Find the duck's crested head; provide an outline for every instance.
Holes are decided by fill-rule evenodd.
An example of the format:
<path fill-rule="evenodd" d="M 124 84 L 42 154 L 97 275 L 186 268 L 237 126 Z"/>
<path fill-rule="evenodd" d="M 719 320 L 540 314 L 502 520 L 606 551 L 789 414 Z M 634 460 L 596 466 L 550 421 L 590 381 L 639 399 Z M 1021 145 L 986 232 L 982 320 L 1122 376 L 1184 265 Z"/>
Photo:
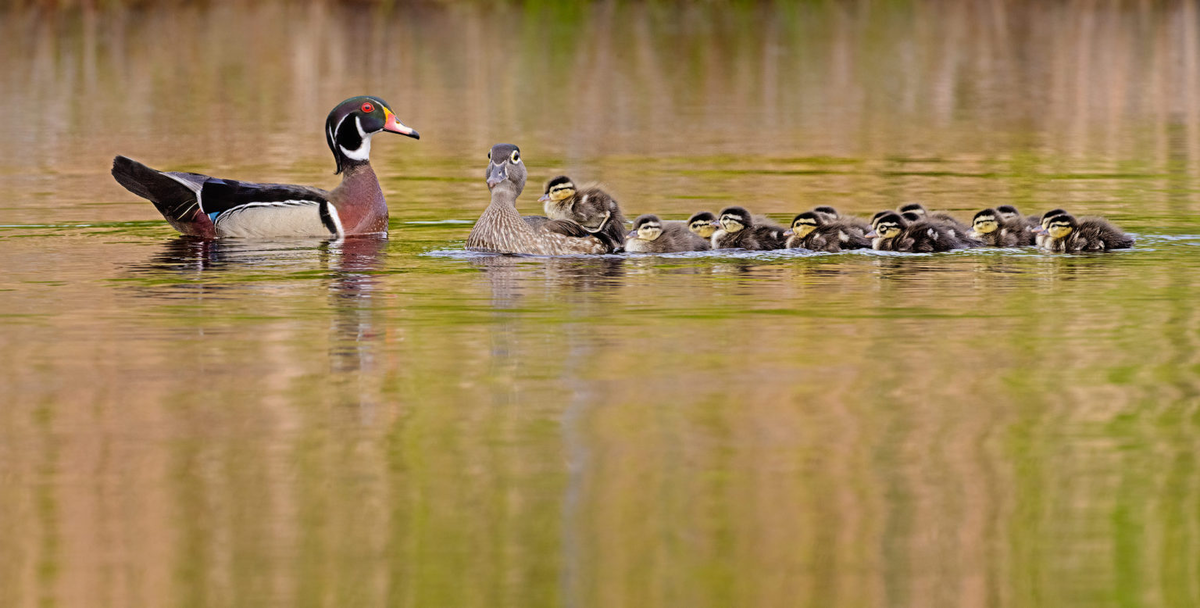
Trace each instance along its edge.
<path fill-rule="evenodd" d="M 485 174 L 486 181 L 490 191 L 507 183 L 515 188 L 517 196 L 521 193 L 525 184 L 527 174 L 518 145 L 502 143 L 493 146 L 488 155 L 489 162 Z"/>
<path fill-rule="evenodd" d="M 704 211 L 693 214 L 689 219 L 688 224 L 689 231 L 701 237 L 706 239 L 710 238 L 717 228 L 714 225 L 716 217 L 713 213 Z"/>
<path fill-rule="evenodd" d="M 973 216 L 972 223 L 972 230 L 980 235 L 992 233 L 999 229 L 999 222 L 1002 216 L 998 209 L 992 209 L 990 208 L 979 211 Z"/>
<path fill-rule="evenodd" d="M 539 198 L 539 202 L 544 202 L 549 201 L 554 203 L 558 203 L 567 199 L 575 195 L 576 189 L 572 181 L 568 176 L 560 175 L 550 180 L 545 187 L 543 196 Z"/>
<path fill-rule="evenodd" d="M 1000 218 L 1007 221 L 1021 216 L 1020 212 L 1012 205 L 1006 205 L 1008 204 L 995 207 L 995 211 L 999 214 Z"/>
<path fill-rule="evenodd" d="M 753 221 L 748 209 L 738 206 L 724 208 L 720 213 L 718 223 L 727 233 L 734 233 L 753 226 Z"/>
<path fill-rule="evenodd" d="M 866 236 L 869 238 L 892 238 L 898 235 L 906 227 L 908 223 L 901 214 L 895 212 L 887 211 L 876 215 L 872 222 L 873 231 Z"/>
<path fill-rule="evenodd" d="M 640 216 L 634 221 L 633 228 L 626 237 L 630 239 L 636 238 L 642 240 L 649 241 L 653 241 L 660 237 L 663 231 L 661 221 L 656 215 L 650 214 L 645 214 Z"/>
<path fill-rule="evenodd" d="M 1064 238 L 1071 234 L 1078 226 L 1077 220 L 1070 214 L 1065 212 L 1052 217 L 1045 224 L 1047 231 L 1051 238 L 1058 239 Z"/>
<path fill-rule="evenodd" d="M 819 226 L 824 224 L 823 213 L 815 210 L 801 213 L 794 217 L 790 225 L 790 229 L 791 235 L 795 235 L 802 238 L 806 236 Z"/>
<path fill-rule="evenodd" d="M 364 163 L 369 161 L 371 139 L 377 132 L 386 131 L 401 134 L 416 139 L 420 137 L 418 132 L 400 122 L 386 101 L 374 96 L 356 96 L 348 99 L 338 104 L 328 115 L 325 128 L 328 145 L 335 157 L 337 165 L 335 174 L 343 171 L 346 165 L 353 163 Z"/>
<path fill-rule="evenodd" d="M 822 219 L 828 221 L 839 219 L 841 214 L 832 206 L 816 206 L 811 211 L 817 214 Z"/>
<path fill-rule="evenodd" d="M 926 216 L 928 213 L 926 208 L 921 203 L 908 203 L 898 208 L 898 212 L 902 214 L 907 213 L 912 213 L 922 217 Z"/>

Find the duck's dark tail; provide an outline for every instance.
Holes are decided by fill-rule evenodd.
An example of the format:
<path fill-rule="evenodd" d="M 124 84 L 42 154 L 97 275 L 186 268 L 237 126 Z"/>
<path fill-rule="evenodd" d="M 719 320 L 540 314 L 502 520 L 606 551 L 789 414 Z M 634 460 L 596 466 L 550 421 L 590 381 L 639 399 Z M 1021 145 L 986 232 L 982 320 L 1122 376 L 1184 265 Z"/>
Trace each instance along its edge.
<path fill-rule="evenodd" d="M 112 174 L 118 183 L 131 192 L 152 202 L 163 216 L 175 229 L 184 234 L 209 238 L 215 238 L 215 230 L 211 220 L 201 209 L 199 198 L 206 177 L 193 174 L 160 172 L 124 156 L 116 156 L 113 161 Z"/>

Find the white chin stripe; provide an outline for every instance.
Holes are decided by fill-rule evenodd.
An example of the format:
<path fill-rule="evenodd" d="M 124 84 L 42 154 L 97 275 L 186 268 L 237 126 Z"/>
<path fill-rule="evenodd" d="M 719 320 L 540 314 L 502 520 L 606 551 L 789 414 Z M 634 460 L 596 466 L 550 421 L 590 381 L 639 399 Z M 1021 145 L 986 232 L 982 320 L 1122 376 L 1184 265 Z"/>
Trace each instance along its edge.
<path fill-rule="evenodd" d="M 363 131 L 358 116 L 354 116 L 355 125 L 360 135 L 362 143 L 358 149 L 354 150 L 349 150 L 339 144 L 339 148 L 344 156 L 352 160 L 359 161 L 365 161 L 369 160 L 372 134 L 368 134 Z"/>

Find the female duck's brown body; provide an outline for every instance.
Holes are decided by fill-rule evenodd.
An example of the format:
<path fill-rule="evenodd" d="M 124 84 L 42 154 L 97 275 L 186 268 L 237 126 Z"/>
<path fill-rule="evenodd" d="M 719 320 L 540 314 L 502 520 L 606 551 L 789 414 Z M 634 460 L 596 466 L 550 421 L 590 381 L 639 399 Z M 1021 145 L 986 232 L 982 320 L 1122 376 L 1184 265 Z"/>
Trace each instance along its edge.
<path fill-rule="evenodd" d="M 606 238 L 602 230 L 594 234 L 578 224 L 568 220 L 548 220 L 535 227 L 526 222 L 516 209 L 516 200 L 522 191 L 526 180 L 526 172 L 517 147 L 510 144 L 498 144 L 492 148 L 486 174 L 491 196 L 490 203 L 474 226 L 466 241 L 466 248 L 475 251 L 543 255 L 598 254 L 613 252 L 615 245 Z"/>

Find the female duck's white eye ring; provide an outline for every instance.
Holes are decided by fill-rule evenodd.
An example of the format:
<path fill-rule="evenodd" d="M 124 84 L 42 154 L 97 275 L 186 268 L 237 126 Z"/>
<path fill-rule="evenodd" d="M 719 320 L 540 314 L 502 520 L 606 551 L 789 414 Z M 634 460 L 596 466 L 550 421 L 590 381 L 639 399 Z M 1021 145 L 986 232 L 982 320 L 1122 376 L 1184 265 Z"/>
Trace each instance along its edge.
<path fill-rule="evenodd" d="M 520 161 L 520 156 L 519 151 L 513 151 L 510 157 L 511 161 L 511 162 L 516 163 Z"/>

